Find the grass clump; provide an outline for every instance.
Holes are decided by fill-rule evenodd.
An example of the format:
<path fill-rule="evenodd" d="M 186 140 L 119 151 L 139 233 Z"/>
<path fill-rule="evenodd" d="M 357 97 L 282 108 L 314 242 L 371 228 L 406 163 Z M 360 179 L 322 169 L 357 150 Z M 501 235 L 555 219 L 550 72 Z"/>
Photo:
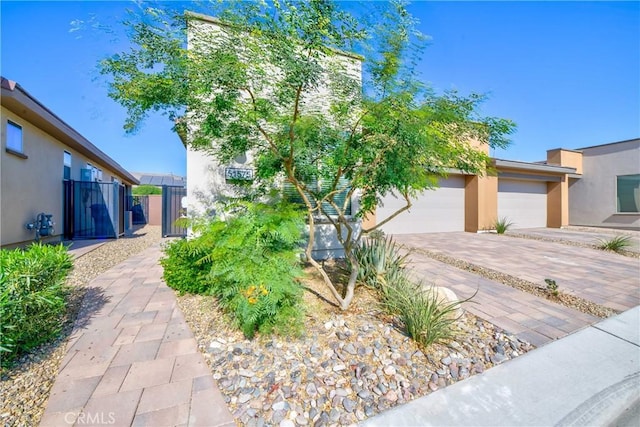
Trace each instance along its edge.
<path fill-rule="evenodd" d="M 363 241 L 355 253 L 360 265 L 359 281 L 364 284 L 375 288 L 378 292 L 382 305 L 387 312 L 397 317 L 403 324 L 408 335 L 418 343 L 425 347 L 434 343 L 446 341 L 453 337 L 453 325 L 457 319 L 456 312 L 462 303 L 470 300 L 447 302 L 442 301 L 434 287 L 426 287 L 421 283 L 414 283 L 409 279 L 406 267 L 406 259 L 409 254 L 402 254 L 397 246 L 391 239 L 380 237 L 374 237 Z"/>
<path fill-rule="evenodd" d="M 618 235 L 609 239 L 599 239 L 597 244 L 597 248 L 601 250 L 612 251 L 617 253 L 621 252 L 632 245 L 631 236 L 629 235 Z"/>
<path fill-rule="evenodd" d="M 231 314 L 246 337 L 251 339 L 256 332 L 298 335 L 302 333 L 302 288 L 297 279 L 303 274 L 300 265 L 300 244 L 304 228 L 303 214 L 294 206 L 289 204 L 237 203 L 227 213 L 225 220 L 220 219 L 208 220 L 194 226 L 195 238 L 171 243 L 165 250 L 166 258 L 160 260 L 165 270 L 164 277 L 169 286 L 183 292 L 215 295 L 225 311 Z"/>
<path fill-rule="evenodd" d="M 510 221 L 509 221 L 507 217 L 501 217 L 503 218 L 496 219 L 493 225 L 494 229 L 496 230 L 497 234 L 503 234 L 510 229 L 510 227 L 514 224 Z"/>
<path fill-rule="evenodd" d="M 2 321 L 0 328 L 0 352 L 3 367 L 10 365 L 17 357 L 42 344 L 56 338 L 62 327 L 67 308 L 66 299 L 70 290 L 64 283 L 73 265 L 69 254 L 63 245 L 54 246 L 39 244 L 33 244 L 26 249 L 0 250 L 0 317 Z"/>

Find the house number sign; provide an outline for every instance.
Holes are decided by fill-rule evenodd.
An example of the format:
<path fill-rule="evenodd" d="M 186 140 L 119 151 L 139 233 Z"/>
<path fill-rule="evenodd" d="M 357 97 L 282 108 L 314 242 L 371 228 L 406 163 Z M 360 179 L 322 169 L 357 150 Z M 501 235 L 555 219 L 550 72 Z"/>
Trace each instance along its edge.
<path fill-rule="evenodd" d="M 253 169 L 245 168 L 225 168 L 225 180 L 254 180 L 254 173 Z"/>

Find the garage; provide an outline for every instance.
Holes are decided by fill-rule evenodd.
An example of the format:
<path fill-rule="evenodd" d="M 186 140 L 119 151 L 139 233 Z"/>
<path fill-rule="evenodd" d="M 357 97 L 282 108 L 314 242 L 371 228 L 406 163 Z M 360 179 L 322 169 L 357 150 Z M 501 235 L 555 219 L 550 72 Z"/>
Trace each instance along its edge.
<path fill-rule="evenodd" d="M 383 231 L 388 234 L 402 234 L 455 231 L 464 231 L 465 221 L 465 181 L 463 176 L 454 176 L 440 180 L 438 189 L 425 191 L 414 200 L 410 210 L 401 214 L 382 227 Z M 377 208 L 376 216 L 379 223 L 405 205 L 404 199 L 399 199 L 388 194 Z"/>
<path fill-rule="evenodd" d="M 499 179 L 498 186 L 498 218 L 506 218 L 513 223 L 511 228 L 524 228 L 547 227 L 547 181 L 532 181 L 505 179 Z"/>

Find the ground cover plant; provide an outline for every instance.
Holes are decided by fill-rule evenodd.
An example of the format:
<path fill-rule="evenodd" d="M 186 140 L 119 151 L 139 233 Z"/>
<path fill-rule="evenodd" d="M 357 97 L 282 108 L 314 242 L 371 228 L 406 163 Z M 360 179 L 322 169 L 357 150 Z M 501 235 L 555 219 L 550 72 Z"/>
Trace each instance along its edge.
<path fill-rule="evenodd" d="M 2 321 L 0 328 L 0 355 L 2 359 L 2 367 L 7 366 L 17 357 L 35 347 L 56 337 L 60 330 L 66 311 L 65 299 L 70 290 L 64 283 L 72 267 L 72 261 L 64 245 L 55 246 L 39 244 L 33 244 L 26 249 L 0 250 L 0 317 Z"/>
<path fill-rule="evenodd" d="M 225 219 L 220 218 L 195 221 L 193 225 L 194 238 L 189 240 L 178 240 L 169 244 L 165 250 L 166 257 L 161 261 L 164 268 L 164 278 L 169 286 L 181 292 L 202 293 L 216 296 L 222 306 L 233 318 L 246 337 L 252 338 L 257 331 L 298 334 L 302 312 L 301 298 L 302 288 L 297 279 L 303 274 L 300 265 L 301 244 L 304 225 L 303 214 L 297 206 L 283 202 L 271 203 L 236 202 L 226 209 Z"/>

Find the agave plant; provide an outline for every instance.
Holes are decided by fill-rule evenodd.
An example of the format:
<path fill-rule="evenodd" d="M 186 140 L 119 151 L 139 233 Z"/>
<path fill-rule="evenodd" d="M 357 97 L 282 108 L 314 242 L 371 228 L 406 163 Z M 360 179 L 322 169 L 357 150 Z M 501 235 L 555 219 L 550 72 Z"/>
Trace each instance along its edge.
<path fill-rule="evenodd" d="M 378 288 L 382 285 L 392 282 L 404 274 L 404 269 L 406 262 L 407 254 L 402 255 L 392 238 L 385 238 L 381 236 L 370 237 L 363 239 L 360 246 L 356 249 L 355 253 L 360 265 L 358 280 L 368 286 Z"/>

